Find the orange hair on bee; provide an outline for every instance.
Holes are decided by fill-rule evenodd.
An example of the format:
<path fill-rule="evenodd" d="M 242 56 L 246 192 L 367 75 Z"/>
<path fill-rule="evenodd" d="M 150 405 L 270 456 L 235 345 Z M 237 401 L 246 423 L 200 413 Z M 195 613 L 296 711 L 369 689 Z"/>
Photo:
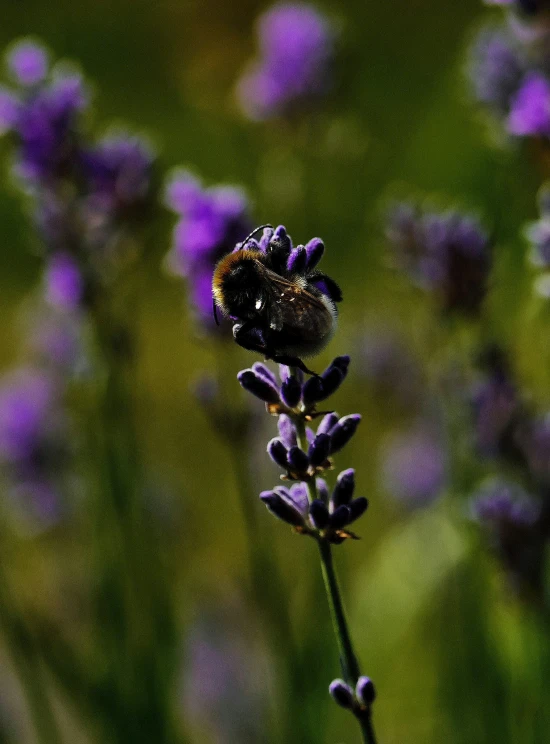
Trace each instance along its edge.
<path fill-rule="evenodd" d="M 265 254 L 260 251 L 254 250 L 240 250 L 228 254 L 219 261 L 215 269 L 213 276 L 212 285 L 213 299 L 216 306 L 225 314 L 227 314 L 227 310 L 225 305 L 224 292 L 225 281 L 235 266 L 245 261 L 261 261 L 265 258 Z"/>

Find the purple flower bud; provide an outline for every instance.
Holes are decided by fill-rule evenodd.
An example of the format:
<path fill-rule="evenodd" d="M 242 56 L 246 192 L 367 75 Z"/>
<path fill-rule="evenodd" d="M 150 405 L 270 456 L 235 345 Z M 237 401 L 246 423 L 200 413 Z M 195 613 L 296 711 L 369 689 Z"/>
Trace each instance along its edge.
<path fill-rule="evenodd" d="M 340 419 L 338 423 L 330 430 L 331 442 L 331 455 L 339 451 L 347 444 L 354 434 L 361 419 L 360 414 L 350 414 Z"/>
<path fill-rule="evenodd" d="M 10 70 L 19 84 L 26 86 L 30 86 L 35 85 L 43 80 L 48 70 L 48 56 L 46 50 L 41 46 L 29 40 L 24 40 L 17 43 L 12 47 L 7 56 L 7 63 Z"/>
<path fill-rule="evenodd" d="M 337 508 L 330 516 L 330 526 L 335 529 L 339 529 L 343 527 L 349 523 L 351 519 L 351 512 L 350 507 L 343 505 Z"/>
<path fill-rule="evenodd" d="M 307 267 L 308 271 L 312 271 L 319 263 L 324 253 L 324 242 L 319 238 L 313 238 L 304 246 L 307 254 Z"/>
<path fill-rule="evenodd" d="M 292 501 L 298 509 L 304 516 L 307 515 L 309 508 L 308 492 L 305 483 L 302 482 L 293 484 L 289 490 L 290 497 Z M 277 491 L 276 487 L 275 491 Z"/>
<path fill-rule="evenodd" d="M 333 492 L 331 500 L 334 508 L 349 504 L 353 496 L 355 485 L 355 470 L 350 468 L 341 472 L 338 476 Z"/>
<path fill-rule="evenodd" d="M 359 702 L 368 708 L 374 701 L 376 697 L 376 691 L 372 680 L 366 676 L 360 676 L 357 682 L 356 689 L 356 695 Z"/>
<path fill-rule="evenodd" d="M 302 387 L 296 376 L 292 375 L 287 378 L 282 384 L 281 389 L 281 400 L 290 408 L 295 408 L 300 401 L 302 393 Z"/>
<path fill-rule="evenodd" d="M 271 384 L 273 386 L 277 387 L 278 385 L 276 377 L 266 365 L 259 362 L 257 362 L 252 365 L 252 369 L 258 377 L 260 377 Z"/>
<path fill-rule="evenodd" d="M 288 461 L 287 456 L 288 454 L 287 449 L 281 439 L 277 438 L 273 438 L 267 445 L 267 451 L 274 463 L 285 469 L 288 467 Z"/>
<path fill-rule="evenodd" d="M 508 129 L 513 134 L 521 136 L 539 135 L 550 136 L 550 84 L 545 76 L 536 72 L 531 72 L 525 78 L 521 86 L 515 95 L 511 103 L 510 114 L 508 120 Z"/>
<path fill-rule="evenodd" d="M 340 679 L 337 679 L 330 683 L 329 690 L 330 694 L 337 704 L 346 709 L 350 709 L 353 708 L 354 702 L 354 697 L 353 692 L 350 686 Z"/>
<path fill-rule="evenodd" d="M 316 478 L 316 486 L 319 497 L 325 504 L 329 504 L 329 490 L 326 481 L 322 478 Z"/>
<path fill-rule="evenodd" d="M 308 452 L 308 458 L 311 465 L 315 467 L 321 466 L 328 458 L 330 451 L 331 437 L 327 434 L 322 433 L 317 435 L 309 447 Z"/>
<path fill-rule="evenodd" d="M 280 437 L 285 446 L 289 449 L 292 447 L 297 445 L 297 432 L 294 424 L 289 416 L 285 414 L 281 414 L 278 418 L 278 429 Z"/>
<path fill-rule="evenodd" d="M 265 491 L 260 494 L 260 498 L 265 504 L 269 511 L 278 518 L 296 527 L 304 525 L 304 518 L 298 509 L 288 500 L 282 497 L 280 493 L 276 493 L 272 491 Z"/>
<path fill-rule="evenodd" d="M 369 504 L 368 500 L 364 497 L 359 497 L 351 502 L 348 507 L 350 511 L 350 517 L 347 523 L 349 524 L 353 522 L 363 515 L 367 509 Z"/>
<path fill-rule="evenodd" d="M 346 373 L 347 374 L 350 362 L 350 357 L 347 355 L 342 355 L 335 358 L 332 362 L 330 366 L 332 367 L 336 367 L 341 370 L 345 377 Z"/>
<path fill-rule="evenodd" d="M 280 402 L 279 393 L 276 387 L 263 378 L 258 376 L 252 369 L 247 369 L 240 372 L 236 377 L 243 388 L 263 401 L 273 404 Z"/>
<path fill-rule="evenodd" d="M 307 255 L 305 247 L 302 244 L 293 249 L 291 252 L 287 261 L 287 268 L 288 272 L 300 274 L 304 272 L 307 260 Z"/>
<path fill-rule="evenodd" d="M 289 470 L 300 473 L 307 471 L 309 464 L 308 456 L 297 446 L 290 448 L 287 457 Z"/>
<path fill-rule="evenodd" d="M 317 397 L 317 401 L 324 400 L 332 395 L 340 387 L 346 375 L 338 368 L 334 366 L 330 366 L 321 376 L 322 386 L 322 395 Z"/>
<path fill-rule="evenodd" d="M 338 421 L 339 418 L 337 413 L 332 412 L 325 415 L 322 420 L 317 429 L 317 434 L 325 433 L 329 433 Z"/>
<path fill-rule="evenodd" d="M 321 378 L 316 376 L 314 376 L 309 378 L 304 385 L 302 398 L 305 405 L 311 405 L 322 399 L 323 395 L 323 384 Z"/>
<path fill-rule="evenodd" d="M 320 499 L 316 499 L 310 504 L 309 511 L 310 517 L 312 522 L 317 529 L 322 530 L 328 525 L 330 518 L 327 506 Z"/>
<path fill-rule="evenodd" d="M 292 241 L 289 235 L 287 234 L 286 229 L 283 225 L 279 225 L 271 234 L 269 240 L 269 244 L 273 250 L 274 249 L 285 251 L 289 254 L 292 250 Z"/>
<path fill-rule="evenodd" d="M 75 310 L 79 306 L 83 293 L 83 280 L 76 261 L 69 253 L 56 253 L 50 257 L 44 276 L 45 286 L 45 294 L 47 302 L 54 307 L 64 310 Z"/>

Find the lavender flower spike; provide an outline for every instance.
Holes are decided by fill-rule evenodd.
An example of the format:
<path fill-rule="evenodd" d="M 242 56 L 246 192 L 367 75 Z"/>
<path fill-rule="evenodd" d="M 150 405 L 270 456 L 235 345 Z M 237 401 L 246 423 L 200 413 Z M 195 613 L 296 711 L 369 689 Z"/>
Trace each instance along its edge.
<path fill-rule="evenodd" d="M 247 197 L 242 190 L 233 186 L 218 186 L 205 189 L 199 180 L 187 170 L 179 170 L 174 173 L 166 184 L 165 199 L 167 207 L 178 215 L 178 221 L 174 229 L 172 247 L 166 259 L 168 269 L 174 274 L 187 279 L 191 304 L 205 329 L 213 330 L 215 326 L 212 316 L 212 275 L 216 264 L 220 258 L 234 249 L 235 245 L 249 234 L 252 228 Z"/>
<path fill-rule="evenodd" d="M 258 31 L 260 54 L 258 59 L 243 76 L 237 85 L 237 97 L 243 113 L 250 119 L 258 121 L 286 114 L 292 109 L 322 95 L 329 88 L 334 41 L 334 33 L 327 21 L 316 8 L 306 3 L 290 3 L 280 2 L 269 9 L 258 19 Z"/>
<path fill-rule="evenodd" d="M 295 482 L 290 489 L 281 485 L 260 494 L 260 498 L 272 515 L 293 527 L 295 533 L 313 538 L 318 546 L 324 581 L 340 655 L 344 679 L 332 681 L 329 692 L 335 700 L 354 714 L 360 726 L 365 744 L 376 744 L 371 715 L 371 702 L 375 699 L 371 682 L 361 675 L 358 661 L 354 653 L 332 557 L 332 546 L 360 538 L 348 528 L 367 511 L 368 501 L 364 496 L 354 497 L 355 473 L 352 469 L 344 470 L 337 478 L 332 495 L 323 476 L 333 468 L 333 456 L 344 448 L 356 431 L 361 418 L 358 413 L 340 417 L 332 412 L 318 411 L 317 406 L 341 385 L 347 374 L 350 362 L 349 356 L 338 356 L 322 374 L 312 376 L 306 381 L 298 366 L 279 365 L 279 383 L 269 368 L 259 363 L 239 373 L 238 379 L 243 388 L 266 403 L 267 412 L 278 417 L 278 437 L 272 438 L 267 447 L 268 455 L 282 469 L 281 480 Z M 255 250 L 267 250 L 276 240 L 276 258 L 298 263 L 307 257 L 307 250 L 294 249 L 283 228 L 268 232 L 267 244 L 263 236 Z M 322 251 L 317 243 L 311 255 L 318 259 Z M 312 427 L 314 422 L 322 416 L 315 433 Z"/>

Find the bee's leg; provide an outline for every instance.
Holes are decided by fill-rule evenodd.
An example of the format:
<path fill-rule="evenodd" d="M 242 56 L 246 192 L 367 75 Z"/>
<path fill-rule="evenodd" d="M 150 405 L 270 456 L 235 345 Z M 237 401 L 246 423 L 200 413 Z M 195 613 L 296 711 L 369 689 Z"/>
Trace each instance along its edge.
<path fill-rule="evenodd" d="M 302 360 L 297 357 L 290 356 L 284 355 L 274 355 L 269 357 L 275 362 L 291 367 L 296 367 L 301 370 L 305 373 L 313 376 L 318 377 L 319 375 L 307 368 Z"/>
<path fill-rule="evenodd" d="M 248 350 L 258 352 L 265 355 L 267 354 L 267 350 L 262 330 L 248 320 L 243 323 L 235 323 L 233 326 L 233 333 L 235 341 L 242 347 Z"/>

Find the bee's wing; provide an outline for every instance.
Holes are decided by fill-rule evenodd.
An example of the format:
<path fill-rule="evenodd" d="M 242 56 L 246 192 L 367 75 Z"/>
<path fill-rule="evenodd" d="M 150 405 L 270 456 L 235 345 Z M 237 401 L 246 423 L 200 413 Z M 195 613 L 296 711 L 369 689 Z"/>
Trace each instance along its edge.
<path fill-rule="evenodd" d="M 289 280 L 264 267 L 265 284 L 269 301 L 269 315 L 272 329 L 278 331 L 285 327 L 286 331 L 295 334 L 298 338 L 306 328 L 315 335 L 324 335 L 329 329 L 332 323 L 331 314 L 324 303 L 297 283 Z"/>

